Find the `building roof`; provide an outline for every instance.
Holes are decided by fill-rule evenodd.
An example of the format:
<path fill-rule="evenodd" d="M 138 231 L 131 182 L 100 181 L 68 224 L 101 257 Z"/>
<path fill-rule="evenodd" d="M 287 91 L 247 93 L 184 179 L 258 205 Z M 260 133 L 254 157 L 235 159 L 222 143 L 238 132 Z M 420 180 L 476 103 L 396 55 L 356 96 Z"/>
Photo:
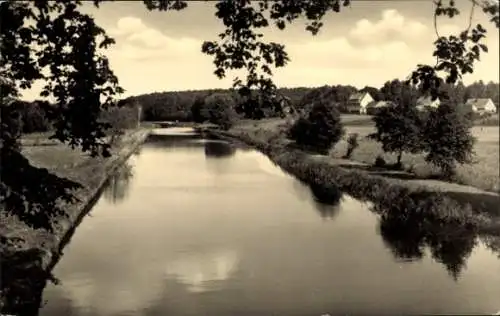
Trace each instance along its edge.
<path fill-rule="evenodd" d="M 365 96 L 366 95 L 371 95 L 367 92 L 357 92 L 352 94 L 351 94 L 349 98 L 349 101 L 361 101 Z"/>
<path fill-rule="evenodd" d="M 475 98 L 473 99 L 468 99 L 466 103 L 467 106 L 474 106 L 478 109 L 484 109 L 489 101 L 490 102 L 493 104 L 492 100 L 488 98 Z"/>

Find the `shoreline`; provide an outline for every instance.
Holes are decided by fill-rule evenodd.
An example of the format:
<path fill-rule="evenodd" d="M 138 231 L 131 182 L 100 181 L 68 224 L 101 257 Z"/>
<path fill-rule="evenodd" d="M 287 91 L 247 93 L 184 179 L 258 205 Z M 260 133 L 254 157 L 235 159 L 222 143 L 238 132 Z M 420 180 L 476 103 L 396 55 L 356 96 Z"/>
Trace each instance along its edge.
<path fill-rule="evenodd" d="M 500 195 L 489 192 L 466 192 L 444 191 L 430 185 L 420 184 L 418 185 L 384 176 L 372 175 L 362 171 L 347 169 L 329 162 L 316 159 L 312 156 L 283 142 L 283 138 L 276 134 L 262 138 L 258 135 L 246 132 L 224 131 L 218 129 L 200 128 L 199 131 L 214 137 L 232 142 L 236 141 L 252 147 L 263 153 L 275 164 L 283 170 L 306 184 L 334 195 L 339 190 L 359 200 L 371 202 L 377 205 L 378 213 L 384 216 L 391 216 L 395 213 L 406 213 L 409 208 L 418 210 L 425 213 L 430 217 L 439 222 L 456 223 L 482 233 L 500 236 L 500 212 L 498 208 L 500 204 Z"/>
<path fill-rule="evenodd" d="M 32 294 L 43 291 L 47 282 L 51 277 L 51 271 L 63 254 L 63 249 L 68 243 L 79 225 L 98 200 L 107 182 L 114 171 L 121 167 L 147 138 L 151 132 L 151 128 L 141 128 L 124 135 L 120 145 L 116 149 L 112 156 L 103 160 L 92 162 L 99 170 L 97 179 L 86 184 L 75 192 L 79 199 L 76 203 L 67 205 L 65 209 L 66 217 L 60 218 L 53 224 L 55 228 L 53 233 L 46 233 L 50 238 L 50 242 L 32 245 L 28 241 L 24 247 L 15 249 L 11 254 L 14 260 L 22 256 L 29 257 L 28 261 L 21 260 L 19 267 L 14 267 L 17 276 L 13 278 L 15 284 L 2 285 L 0 307 L 1 313 L 31 313 L 37 311 L 41 302 L 37 298 L 41 299 L 41 295 Z M 23 301 L 22 306 L 10 305 L 12 299 L 11 295 Z M 33 234 L 32 230 L 26 230 L 25 235 Z M 9 264 L 8 260 L 4 260 L 1 265 Z M 11 291 L 15 292 L 10 295 Z"/>
<path fill-rule="evenodd" d="M 58 233 L 58 243 L 56 247 L 51 253 L 50 258 L 47 262 L 43 261 L 42 269 L 47 270 L 51 270 L 55 265 L 62 254 L 62 250 L 70 240 L 73 234 L 76 229 L 93 207 L 101 195 L 111 175 L 127 161 L 140 145 L 142 145 L 149 135 L 151 131 L 148 129 L 140 129 L 133 132 L 132 135 L 126 135 L 131 139 L 124 139 L 125 143 L 118 153 L 104 161 L 104 165 L 105 173 L 93 190 L 79 203 L 71 205 L 70 208 L 74 210 L 74 212 L 69 211 L 68 213 L 76 214 L 76 217 L 62 222 L 63 226 L 62 229 L 64 233 Z"/>

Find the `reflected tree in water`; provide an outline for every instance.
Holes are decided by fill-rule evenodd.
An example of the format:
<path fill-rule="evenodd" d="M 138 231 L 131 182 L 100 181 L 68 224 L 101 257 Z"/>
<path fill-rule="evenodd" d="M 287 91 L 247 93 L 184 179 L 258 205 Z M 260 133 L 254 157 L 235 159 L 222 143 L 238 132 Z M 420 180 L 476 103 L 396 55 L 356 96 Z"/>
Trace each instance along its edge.
<path fill-rule="evenodd" d="M 416 224 L 394 216 L 381 216 L 379 229 L 385 243 L 385 244 L 389 246 L 392 252 L 395 257 L 404 261 L 420 260 L 424 255 L 425 234 Z"/>
<path fill-rule="evenodd" d="M 107 201 L 109 201 L 114 204 L 122 202 L 127 196 L 129 191 L 130 181 L 133 176 L 133 172 L 132 167 L 129 163 L 125 163 L 122 167 L 119 168 L 110 176 L 104 189 L 103 195 Z"/>
<path fill-rule="evenodd" d="M 413 211 L 404 211 L 388 206 L 375 205 L 372 211 L 381 214 L 379 230 L 384 242 L 391 250 L 395 257 L 407 261 L 418 260 L 423 259 L 426 247 L 430 250 L 433 259 L 443 264 L 452 278 L 457 281 L 462 271 L 466 268 L 467 260 L 470 256 L 474 248 L 477 244 L 477 234 L 473 229 L 469 229 L 456 223 L 434 220 L 428 214 L 424 216 L 425 212 Z"/>
<path fill-rule="evenodd" d="M 211 158 L 223 158 L 230 157 L 234 155 L 236 151 L 236 148 L 230 144 L 225 142 L 215 141 L 207 141 L 204 148 L 205 150 L 205 156 Z"/>
<path fill-rule="evenodd" d="M 456 280 L 459 278 L 461 272 L 465 270 L 467 265 L 467 261 L 476 245 L 477 245 L 477 237 L 475 233 L 463 230 L 461 231 L 456 231 L 451 234 L 441 233 L 443 234 L 430 234 L 428 244 L 429 244 L 433 258 L 444 265 L 451 276 Z"/>
<path fill-rule="evenodd" d="M 343 194 L 337 186 L 331 183 L 326 187 L 314 185 L 310 185 L 309 187 L 314 199 L 314 203 L 315 207 L 320 214 L 322 218 L 327 219 L 332 219 L 338 214 L 340 202 Z"/>

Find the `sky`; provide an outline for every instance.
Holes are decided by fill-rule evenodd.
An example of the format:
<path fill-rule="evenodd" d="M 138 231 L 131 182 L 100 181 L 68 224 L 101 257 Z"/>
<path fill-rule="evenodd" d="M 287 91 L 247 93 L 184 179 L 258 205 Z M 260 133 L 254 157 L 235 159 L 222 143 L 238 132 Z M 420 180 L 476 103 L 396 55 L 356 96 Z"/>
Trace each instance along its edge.
<path fill-rule="evenodd" d="M 350 8 L 345 8 L 341 13 L 329 12 L 324 20 L 324 26 L 318 35 L 313 36 L 305 30 L 305 20 L 298 20 L 282 31 L 274 27 L 263 32 L 266 40 L 278 42 L 285 45 L 291 59 L 286 67 L 275 70 L 274 81 L 280 87 L 311 87 L 341 84 L 361 88 L 367 85 L 379 87 L 388 80 L 406 78 L 419 63 L 434 63 L 432 44 L 436 37 L 433 25 L 433 0 L 401 1 L 354 0 Z M 99 9 L 93 7 L 90 1 L 84 4 L 83 11 L 94 16 L 96 22 L 115 38 L 117 44 L 106 51 L 112 67 L 126 93 L 122 97 L 154 92 L 222 88 L 229 88 L 235 75 L 231 73 L 222 81 L 213 74 L 214 68 L 212 57 L 201 53 L 201 44 L 206 40 L 215 40 L 224 27 L 215 16 L 214 2 L 190 1 L 184 11 L 149 12 L 140 1 L 102 3 Z M 473 74 L 466 75 L 462 80 L 467 84 L 478 80 L 499 82 L 499 32 L 480 9 L 476 9 L 473 16 L 473 24 L 481 23 L 488 31 L 487 45 L 490 51 L 483 55 Z M 440 35 L 457 34 L 467 26 L 470 9 L 470 0 L 455 0 L 463 14 L 451 19 L 442 17 L 437 20 Z M 25 99 L 35 99 L 41 86 L 37 83 L 32 90 L 23 93 Z"/>

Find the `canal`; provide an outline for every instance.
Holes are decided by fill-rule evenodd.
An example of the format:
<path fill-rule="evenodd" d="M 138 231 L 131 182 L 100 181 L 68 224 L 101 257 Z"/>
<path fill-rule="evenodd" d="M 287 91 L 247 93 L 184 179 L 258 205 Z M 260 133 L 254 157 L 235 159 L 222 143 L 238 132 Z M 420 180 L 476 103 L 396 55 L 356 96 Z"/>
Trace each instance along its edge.
<path fill-rule="evenodd" d="M 317 201 L 309 188 L 283 172 L 259 152 L 218 141 L 204 139 L 190 129 L 158 129 L 151 137 L 110 180 L 100 199 L 76 231 L 52 274 L 61 281 L 46 287 L 43 294 L 44 306 L 39 310 L 42 316 L 135 315 L 347 315 L 458 314 L 493 314 L 500 309 L 500 256 L 476 238 L 436 239 L 429 243 L 408 239 L 403 227 L 386 227 L 370 209 L 370 205 L 343 195 L 335 205 L 326 205 Z"/>

